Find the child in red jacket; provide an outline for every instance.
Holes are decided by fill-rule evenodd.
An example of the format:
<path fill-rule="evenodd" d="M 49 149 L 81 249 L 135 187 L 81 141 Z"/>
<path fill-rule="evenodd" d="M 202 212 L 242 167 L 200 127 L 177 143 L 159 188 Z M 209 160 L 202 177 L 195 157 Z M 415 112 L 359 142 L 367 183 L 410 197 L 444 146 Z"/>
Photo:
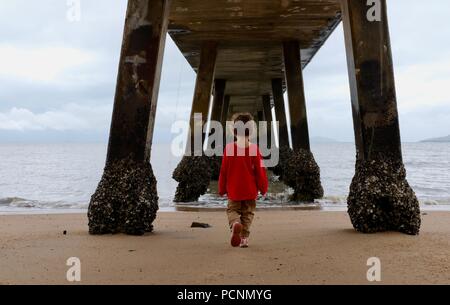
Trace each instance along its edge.
<path fill-rule="evenodd" d="M 219 192 L 221 196 L 228 195 L 228 202 L 227 215 L 232 232 L 231 245 L 235 247 L 247 248 L 250 231 L 250 227 L 254 218 L 254 213 L 256 209 L 256 199 L 258 195 L 258 190 L 264 196 L 268 190 L 268 181 L 261 154 L 257 145 L 250 143 L 251 128 L 247 128 L 241 132 L 237 125 L 249 127 L 249 122 L 254 124 L 253 117 L 249 114 L 238 114 L 234 121 L 235 125 L 234 130 L 236 141 L 227 145 L 223 157 L 219 181 Z"/>

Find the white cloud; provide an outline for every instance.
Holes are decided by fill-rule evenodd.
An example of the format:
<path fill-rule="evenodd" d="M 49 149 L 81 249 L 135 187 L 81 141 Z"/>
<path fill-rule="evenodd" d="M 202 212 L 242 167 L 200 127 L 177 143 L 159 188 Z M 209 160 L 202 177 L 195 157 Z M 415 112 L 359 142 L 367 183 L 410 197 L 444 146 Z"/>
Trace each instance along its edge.
<path fill-rule="evenodd" d="M 417 64 L 399 68 L 396 74 L 396 86 L 399 105 L 403 110 L 407 111 L 424 109 L 431 106 L 439 106 L 450 105 L 450 98 L 447 91 L 450 83 L 450 60 L 447 59 L 443 60 L 435 59 L 433 62 Z"/>
<path fill-rule="evenodd" d="M 41 82 L 56 82 L 68 70 L 72 68 L 77 68 L 82 65 L 87 65 L 95 60 L 95 56 L 91 53 L 80 49 L 64 47 L 42 47 L 29 49 L 11 45 L 0 44 L 0 77 L 7 78 L 13 78 L 19 80 L 25 80 Z"/>
<path fill-rule="evenodd" d="M 9 131 L 44 131 L 48 130 L 59 131 L 72 131 L 95 130 L 104 130 L 109 124 L 111 113 L 110 106 L 85 107 L 73 104 L 69 104 L 58 110 L 47 111 L 40 113 L 36 113 L 24 108 L 13 108 L 5 112 L 0 112 L 0 130 Z"/>

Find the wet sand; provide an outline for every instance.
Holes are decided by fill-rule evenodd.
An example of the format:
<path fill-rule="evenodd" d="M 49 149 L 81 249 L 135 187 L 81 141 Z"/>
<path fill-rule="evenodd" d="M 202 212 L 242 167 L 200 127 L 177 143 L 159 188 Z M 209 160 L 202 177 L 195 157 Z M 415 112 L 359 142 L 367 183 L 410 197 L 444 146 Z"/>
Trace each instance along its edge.
<path fill-rule="evenodd" d="M 85 215 L 76 214 L 68 215 L 0 216 L 0 284 L 68 284 L 66 277 L 68 257 L 78 257 L 81 261 L 81 284 L 370 284 L 367 280 L 367 258 L 378 257 L 381 261 L 381 284 L 450 284 L 450 212 L 429 212 L 424 214 L 421 236 L 409 236 L 397 233 L 386 233 L 371 235 L 358 234 L 353 230 L 347 214 L 342 212 L 300 211 L 264 211 L 257 214 L 252 232 L 250 249 L 235 249 L 230 247 L 225 215 L 220 212 L 190 212 L 160 213 L 155 225 L 156 232 L 143 237 L 117 236 L 89 236 L 87 232 L 87 220 Z M 193 221 L 212 224 L 212 229 L 190 229 Z"/>

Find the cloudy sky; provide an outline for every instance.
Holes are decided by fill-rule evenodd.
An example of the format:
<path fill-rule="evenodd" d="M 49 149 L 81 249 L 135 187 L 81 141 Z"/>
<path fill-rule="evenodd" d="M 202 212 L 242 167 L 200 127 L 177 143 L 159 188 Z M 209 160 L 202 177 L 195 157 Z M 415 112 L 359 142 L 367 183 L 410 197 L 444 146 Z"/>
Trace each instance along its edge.
<path fill-rule="evenodd" d="M 81 0 L 81 21 L 71 23 L 67 17 L 67 0 L 0 0 L 0 142 L 15 142 L 106 141 L 109 130 L 126 5 L 126 0 Z M 417 141 L 425 138 L 450 135 L 450 97 L 447 92 L 450 82 L 450 28 L 446 23 L 450 9 L 450 1 L 446 0 L 389 0 L 390 29 L 393 49 L 402 135 L 403 141 Z M 340 26 L 305 71 L 305 86 L 311 135 L 332 138 L 343 141 L 353 141 L 353 134 L 347 70 L 342 27 Z M 169 37 L 167 44 L 161 87 L 155 134 L 157 142 L 167 142 L 171 140 L 170 126 L 176 120 L 187 120 L 192 99 L 195 75 Z"/>

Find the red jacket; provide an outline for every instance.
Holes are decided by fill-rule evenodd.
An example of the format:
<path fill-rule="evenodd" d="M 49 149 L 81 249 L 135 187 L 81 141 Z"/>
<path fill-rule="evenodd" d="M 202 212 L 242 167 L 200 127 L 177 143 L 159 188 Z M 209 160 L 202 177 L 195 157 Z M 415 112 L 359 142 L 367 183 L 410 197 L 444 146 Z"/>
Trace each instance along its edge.
<path fill-rule="evenodd" d="M 226 148 L 223 157 L 219 181 L 219 194 L 222 196 L 228 193 L 228 198 L 234 201 L 255 200 L 258 195 L 258 190 L 264 196 L 268 190 L 268 180 L 262 157 L 258 147 L 256 144 L 252 144 L 247 148 L 239 148 L 236 143 L 229 143 Z"/>

